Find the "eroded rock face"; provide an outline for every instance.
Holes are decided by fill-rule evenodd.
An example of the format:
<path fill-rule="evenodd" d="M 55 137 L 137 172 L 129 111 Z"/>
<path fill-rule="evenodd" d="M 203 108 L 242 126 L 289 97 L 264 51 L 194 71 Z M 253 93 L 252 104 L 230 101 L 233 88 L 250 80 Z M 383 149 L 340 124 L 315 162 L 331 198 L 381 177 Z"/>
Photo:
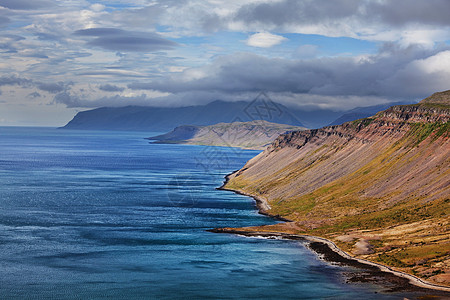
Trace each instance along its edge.
<path fill-rule="evenodd" d="M 441 107 L 432 107 L 420 105 L 405 105 L 403 106 L 394 106 L 384 111 L 379 113 L 373 117 L 346 123 L 336 126 L 325 127 L 318 129 L 292 132 L 278 137 L 269 148 L 268 151 L 279 149 L 285 147 L 293 147 L 299 149 L 307 143 L 316 143 L 332 136 L 341 138 L 343 142 L 349 141 L 353 139 L 363 142 L 368 142 L 375 141 L 377 138 L 384 137 L 388 134 L 398 136 L 398 132 L 404 134 L 410 130 L 411 123 L 420 123 L 424 124 L 431 123 L 447 123 L 450 119 L 450 115 L 448 109 Z"/>

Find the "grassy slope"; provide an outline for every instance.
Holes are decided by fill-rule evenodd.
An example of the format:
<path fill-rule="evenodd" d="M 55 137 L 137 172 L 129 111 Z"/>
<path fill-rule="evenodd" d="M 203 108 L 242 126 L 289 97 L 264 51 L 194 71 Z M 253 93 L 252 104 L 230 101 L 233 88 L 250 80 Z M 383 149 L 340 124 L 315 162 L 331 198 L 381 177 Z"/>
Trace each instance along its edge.
<path fill-rule="evenodd" d="M 449 234 L 450 216 L 450 155 L 449 122 L 421 122 L 413 120 L 405 122 L 392 122 L 380 115 L 346 124 L 328 130 L 348 132 L 359 139 L 348 139 L 325 134 L 321 137 L 309 140 L 300 150 L 295 147 L 275 147 L 250 161 L 237 176 L 231 176 L 226 188 L 248 193 L 267 199 L 271 206 L 269 213 L 283 216 L 296 222 L 253 228 L 253 230 L 274 231 L 309 234 L 326 237 L 334 241 L 343 249 L 357 256 L 385 264 L 440 284 L 450 285 L 450 239 Z M 450 114 L 449 106 L 441 103 L 436 105 L 423 102 L 422 106 L 439 110 L 441 114 Z M 290 145 L 296 141 L 289 140 Z"/>

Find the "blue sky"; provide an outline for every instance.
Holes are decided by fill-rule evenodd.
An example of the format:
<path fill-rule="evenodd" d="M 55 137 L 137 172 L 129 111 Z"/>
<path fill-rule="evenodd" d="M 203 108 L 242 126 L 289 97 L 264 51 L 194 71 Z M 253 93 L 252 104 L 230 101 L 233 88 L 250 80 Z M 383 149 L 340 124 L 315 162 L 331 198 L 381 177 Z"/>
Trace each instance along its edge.
<path fill-rule="evenodd" d="M 448 16 L 450 2 L 445 0 L 373 0 L 275 0 L 222 1 L 214 0 L 138 0 L 132 1 L 118 0 L 80 1 L 68 0 L 0 0 L 0 125 L 17 125 L 62 126 L 78 111 L 104 106 L 144 105 L 163 106 L 182 106 L 207 103 L 219 99 L 229 101 L 250 100 L 263 90 L 274 100 L 287 105 L 309 108 L 319 107 L 340 110 L 402 100 L 415 101 L 437 91 L 450 89 L 450 20 Z"/>

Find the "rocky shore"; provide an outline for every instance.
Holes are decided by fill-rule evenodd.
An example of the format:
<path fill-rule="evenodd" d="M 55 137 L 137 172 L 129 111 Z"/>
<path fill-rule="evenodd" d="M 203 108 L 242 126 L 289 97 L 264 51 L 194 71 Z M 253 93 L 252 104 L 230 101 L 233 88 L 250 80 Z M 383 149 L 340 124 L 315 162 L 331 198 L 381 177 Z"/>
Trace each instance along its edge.
<path fill-rule="evenodd" d="M 217 233 L 235 234 L 249 237 L 261 237 L 271 239 L 279 239 L 307 241 L 311 250 L 322 256 L 325 261 L 333 263 L 337 263 L 362 269 L 365 271 L 363 276 L 352 274 L 348 274 L 347 282 L 371 282 L 390 287 L 386 291 L 410 291 L 429 295 L 431 289 L 434 297 L 445 299 L 450 296 L 450 288 L 426 282 L 419 278 L 410 274 L 394 270 L 387 266 L 351 256 L 351 255 L 341 249 L 333 242 L 325 238 L 308 235 L 293 234 L 282 232 L 273 232 L 249 230 L 245 228 L 215 228 L 207 231 Z M 250 197 L 254 199 L 259 213 L 276 219 L 280 221 L 289 222 L 293 222 L 279 215 L 272 215 L 266 211 L 270 210 L 270 206 L 264 198 L 255 196 L 250 194 L 235 190 L 226 187 L 231 176 L 240 170 L 236 170 L 225 176 L 224 184 L 216 189 L 223 190 L 232 192 Z"/>
<path fill-rule="evenodd" d="M 208 230 L 208 232 L 234 234 L 249 237 L 253 237 L 273 239 L 295 240 L 308 242 L 308 248 L 321 256 L 325 261 L 353 267 L 364 270 L 360 273 L 346 274 L 347 282 L 363 282 L 375 283 L 386 287 L 386 292 L 392 292 L 399 291 L 416 293 L 434 297 L 438 299 L 447 299 L 450 295 L 450 288 L 436 285 L 426 282 L 415 276 L 394 270 L 386 266 L 361 259 L 353 257 L 339 248 L 331 241 L 324 238 L 306 235 L 290 234 L 280 232 L 246 231 L 245 228 L 215 228 Z"/>
<path fill-rule="evenodd" d="M 389 274 L 391 281 L 401 281 L 398 285 L 403 289 L 407 284 L 419 289 L 438 291 L 450 299 L 450 241 L 448 233 L 450 228 L 449 176 L 450 142 L 450 90 L 435 94 L 416 105 L 394 106 L 369 118 L 314 130 L 297 131 L 279 136 L 266 150 L 250 160 L 241 169 L 226 176 L 222 189 L 253 197 L 260 212 L 285 222 L 257 227 L 217 229 L 213 231 L 271 238 L 305 239 L 316 249 L 327 249 L 325 257 L 338 256 L 366 266 L 383 274 Z"/>

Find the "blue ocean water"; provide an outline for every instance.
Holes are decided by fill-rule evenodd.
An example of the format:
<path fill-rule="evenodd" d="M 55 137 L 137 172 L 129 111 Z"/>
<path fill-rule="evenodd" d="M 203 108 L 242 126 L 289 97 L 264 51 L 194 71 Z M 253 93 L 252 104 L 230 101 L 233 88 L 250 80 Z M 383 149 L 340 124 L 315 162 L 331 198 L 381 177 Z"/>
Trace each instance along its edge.
<path fill-rule="evenodd" d="M 300 242 L 259 239 L 206 232 L 209 228 L 271 224 L 277 221 L 257 213 L 252 199 L 229 192 L 214 190 L 222 183 L 224 175 L 239 168 L 259 152 L 217 147 L 149 144 L 144 138 L 152 133 L 75 131 L 46 128 L 0 128 L 0 299 L 7 299 L 212 299 L 379 299 L 402 299 L 401 293 L 380 294 L 380 287 L 367 284 L 344 284 L 342 273 L 348 269 L 323 262 Z"/>

